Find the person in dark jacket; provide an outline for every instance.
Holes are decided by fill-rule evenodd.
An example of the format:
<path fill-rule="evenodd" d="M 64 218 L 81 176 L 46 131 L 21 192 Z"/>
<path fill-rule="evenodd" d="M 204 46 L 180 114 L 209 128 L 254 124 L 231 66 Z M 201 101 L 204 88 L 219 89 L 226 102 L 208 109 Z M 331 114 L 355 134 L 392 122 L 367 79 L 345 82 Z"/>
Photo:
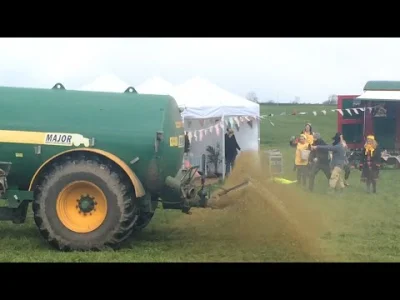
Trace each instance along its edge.
<path fill-rule="evenodd" d="M 232 128 L 228 128 L 227 133 L 225 135 L 225 155 L 226 173 L 227 176 L 230 173 L 234 166 L 235 161 L 237 154 L 237 150 L 241 150 L 240 146 L 238 144 Z"/>
<path fill-rule="evenodd" d="M 344 146 L 346 150 L 346 159 L 344 167 L 344 184 L 345 186 L 349 186 L 348 180 L 351 172 L 350 161 L 349 161 L 352 154 L 348 147 L 346 142 L 344 141 L 343 136 L 341 141 Z"/>
<path fill-rule="evenodd" d="M 190 149 L 190 142 L 188 134 L 188 132 L 185 132 L 184 141 L 185 141 L 184 148 L 184 153 L 187 153 L 185 154 L 189 153 Z"/>
<path fill-rule="evenodd" d="M 345 186 L 344 185 L 343 175 L 344 171 L 344 166 L 346 162 L 346 150 L 342 142 L 341 133 L 337 132 L 335 136 L 333 145 L 329 145 L 311 146 L 311 150 L 323 150 L 332 152 L 332 159 L 330 164 L 331 168 L 331 176 L 329 182 L 330 189 L 329 192 L 339 191 L 342 192 Z"/>
<path fill-rule="evenodd" d="M 328 152 L 324 150 L 319 149 L 311 152 L 309 158 L 309 164 L 310 168 L 309 175 L 309 190 L 313 192 L 315 178 L 318 172 L 322 170 L 328 180 L 330 179 L 331 175 L 329 156 Z M 314 139 L 313 145 L 318 146 L 323 145 L 327 145 L 321 137 L 319 133 L 315 132 L 313 135 Z"/>
<path fill-rule="evenodd" d="M 376 185 L 379 174 L 381 159 L 381 152 L 375 139 L 374 135 L 369 135 L 366 142 L 360 164 L 360 170 L 362 171 L 361 176 L 361 181 L 366 183 L 367 188 L 367 192 L 370 193 L 371 191 L 371 184 L 372 186 L 372 192 L 376 194 Z"/>

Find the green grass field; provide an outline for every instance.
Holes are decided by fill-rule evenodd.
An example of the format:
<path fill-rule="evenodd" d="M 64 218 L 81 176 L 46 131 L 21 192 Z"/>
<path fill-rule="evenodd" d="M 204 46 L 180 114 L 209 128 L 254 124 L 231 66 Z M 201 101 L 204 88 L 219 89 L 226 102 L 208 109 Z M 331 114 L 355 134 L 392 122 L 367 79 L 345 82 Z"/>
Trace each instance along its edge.
<path fill-rule="evenodd" d="M 93 253 L 63 253 L 53 250 L 41 239 L 30 214 L 25 225 L 16 225 L 6 222 L 0 224 L 0 261 L 5 262 L 148 262 L 263 261 L 314 261 L 306 253 L 300 254 L 295 248 L 284 241 L 263 240 L 258 243 L 243 243 L 229 234 L 229 216 L 225 215 L 214 217 L 212 223 L 199 222 L 199 218 L 191 221 L 191 216 L 183 214 L 179 211 L 166 211 L 158 209 L 152 223 L 133 240 L 127 241 L 122 250 Z M 327 181 L 321 173 L 317 176 L 316 191 L 312 194 L 299 188 L 299 194 L 303 197 L 329 221 L 329 226 L 319 238 L 322 250 L 329 257 L 335 257 L 335 261 L 400 261 L 400 226 L 398 219 L 400 207 L 396 191 L 398 171 L 392 170 L 382 171 L 377 195 L 366 194 L 359 180 L 361 172 L 353 170 L 350 179 L 350 186 L 343 197 L 337 198 L 329 197 L 326 193 Z M 279 116 L 278 113 L 285 111 L 290 115 L 294 106 L 262 106 L 262 114 L 271 113 L 276 115 L 271 119 L 275 126 L 271 125 L 267 119 L 262 122 L 261 142 L 264 148 L 279 148 L 284 155 L 285 178 L 294 179 L 296 174 L 292 171 L 293 163 L 293 149 L 288 146 L 289 137 L 299 133 L 306 122 L 311 122 L 315 130 L 321 133 L 324 139 L 329 143 L 336 130 L 336 114 L 330 111 L 331 107 L 326 108 L 329 114 L 290 116 Z M 323 106 L 300 105 L 296 107 L 297 111 L 306 111 L 310 113 L 314 110 L 321 111 Z M 272 232 L 275 226 L 281 225 L 271 222 L 271 227 L 265 228 L 266 232 Z"/>

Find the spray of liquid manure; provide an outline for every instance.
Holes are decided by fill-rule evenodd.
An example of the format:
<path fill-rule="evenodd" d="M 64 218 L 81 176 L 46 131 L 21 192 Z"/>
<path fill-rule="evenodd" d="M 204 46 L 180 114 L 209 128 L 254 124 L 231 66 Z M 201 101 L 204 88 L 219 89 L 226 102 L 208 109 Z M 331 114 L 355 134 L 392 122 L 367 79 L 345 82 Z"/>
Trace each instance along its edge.
<path fill-rule="evenodd" d="M 195 226 L 198 233 L 202 230 L 204 238 L 213 238 L 223 240 L 236 240 L 241 246 L 245 245 L 252 249 L 267 247 L 271 250 L 281 254 L 279 260 L 302 261 L 323 261 L 327 259 L 323 257 L 319 238 L 324 231 L 324 224 L 323 219 L 319 212 L 308 203 L 306 193 L 300 190 L 293 184 L 281 184 L 273 182 L 268 173 L 268 168 L 266 160 L 260 153 L 250 152 L 242 152 L 237 159 L 234 169 L 223 186 L 212 193 L 209 203 L 210 209 L 194 209 L 192 215 L 187 217 L 185 226 Z"/>

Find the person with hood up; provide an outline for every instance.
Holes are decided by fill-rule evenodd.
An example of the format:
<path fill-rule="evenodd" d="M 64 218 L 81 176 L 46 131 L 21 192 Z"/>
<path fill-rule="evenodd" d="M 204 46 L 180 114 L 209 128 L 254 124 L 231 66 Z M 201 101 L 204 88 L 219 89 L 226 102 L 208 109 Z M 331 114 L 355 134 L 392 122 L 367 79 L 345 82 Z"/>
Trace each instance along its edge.
<path fill-rule="evenodd" d="M 307 142 L 305 134 L 301 134 L 299 138 L 299 142 L 297 143 L 295 155 L 295 170 L 297 170 L 297 183 L 306 186 L 307 182 L 308 172 L 308 162 L 309 158 L 307 154 L 308 152 L 309 154 L 309 145 Z"/>
<path fill-rule="evenodd" d="M 381 158 L 381 152 L 378 146 L 378 144 L 373 135 L 368 135 L 366 143 L 364 146 L 364 152 L 360 164 L 360 170 L 362 171 L 361 176 L 361 181 L 366 183 L 367 188 L 367 192 L 370 193 L 371 191 L 371 184 L 372 186 L 372 192 L 376 194 L 376 185 L 379 174 Z"/>
<path fill-rule="evenodd" d="M 310 167 L 309 186 L 309 190 L 313 192 L 315 178 L 318 172 L 322 170 L 328 180 L 329 180 L 331 176 L 331 172 L 329 162 L 329 155 L 327 151 L 319 149 L 310 153 L 309 162 Z M 318 132 L 314 132 L 313 136 L 314 138 L 314 145 L 316 146 L 323 145 L 327 145 Z"/>
<path fill-rule="evenodd" d="M 225 135 L 225 157 L 226 171 L 226 175 L 228 175 L 231 171 L 234 166 L 235 161 L 237 154 L 237 150 L 241 150 L 240 146 L 238 144 L 232 128 L 228 128 L 227 132 Z"/>
<path fill-rule="evenodd" d="M 332 152 L 331 169 L 331 176 L 329 182 L 329 192 L 331 193 L 337 191 L 342 192 L 344 188 L 344 178 L 343 180 L 344 167 L 346 160 L 346 150 L 342 142 L 341 133 L 338 132 L 334 137 L 334 141 L 333 145 L 323 145 L 311 146 L 311 150 L 323 150 Z"/>

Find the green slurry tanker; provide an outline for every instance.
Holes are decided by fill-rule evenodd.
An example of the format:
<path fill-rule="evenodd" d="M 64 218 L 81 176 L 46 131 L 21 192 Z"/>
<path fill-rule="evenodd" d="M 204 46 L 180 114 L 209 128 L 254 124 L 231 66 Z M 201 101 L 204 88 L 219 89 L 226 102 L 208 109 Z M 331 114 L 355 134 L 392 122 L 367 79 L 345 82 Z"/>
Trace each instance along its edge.
<path fill-rule="evenodd" d="M 53 89 L 41 89 L 0 87 L 0 99 L 2 114 L 0 121 L 0 196 L 6 202 L 0 209 L 0 219 L 18 224 L 25 222 L 29 204 L 31 201 L 35 222 L 42 236 L 53 246 L 60 250 L 99 250 L 107 247 L 116 248 L 134 232 L 143 228 L 150 222 L 159 201 L 168 209 L 180 209 L 188 214 L 190 207 L 206 207 L 207 198 L 204 184 L 195 190 L 193 180 L 197 167 L 187 170 L 181 169 L 184 149 L 184 131 L 180 113 L 175 100 L 170 96 L 137 94 L 133 87 L 122 93 L 88 92 L 67 90 L 60 84 L 56 84 Z"/>

